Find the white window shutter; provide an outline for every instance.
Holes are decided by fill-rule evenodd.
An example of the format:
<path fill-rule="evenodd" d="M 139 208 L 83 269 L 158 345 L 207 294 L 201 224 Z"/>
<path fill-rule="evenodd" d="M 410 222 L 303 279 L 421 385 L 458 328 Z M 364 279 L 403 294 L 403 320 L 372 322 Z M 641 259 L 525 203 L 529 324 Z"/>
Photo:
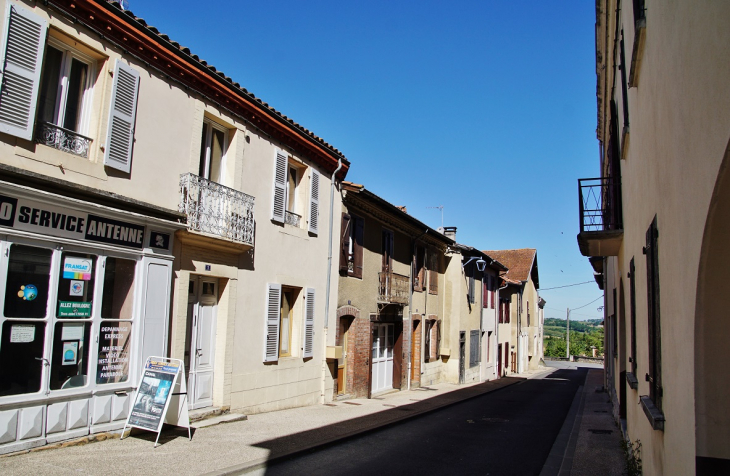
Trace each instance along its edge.
<path fill-rule="evenodd" d="M 314 326 L 315 304 L 315 289 L 311 288 L 306 288 L 305 307 L 305 317 L 303 337 L 303 358 L 309 358 L 313 357 L 314 337 Z"/>
<path fill-rule="evenodd" d="M 319 203 L 319 196 L 320 174 L 313 168 L 311 168 L 311 183 L 310 190 L 309 213 L 309 226 L 308 231 L 313 234 L 318 235 Z"/>
<path fill-rule="evenodd" d="M 271 219 L 276 222 L 280 223 L 284 223 L 285 217 L 286 190 L 287 178 L 287 155 L 282 151 L 277 149 L 275 154 L 274 173 L 274 184 L 272 206 L 272 214 Z"/>
<path fill-rule="evenodd" d="M 281 296 L 282 292 L 280 284 L 269 283 L 268 288 L 267 297 L 266 322 L 264 348 L 264 362 L 278 361 L 278 360 L 281 302 Z"/>
<path fill-rule="evenodd" d="M 105 146 L 104 165 L 117 169 L 126 173 L 130 173 L 132 155 L 137 99 L 139 88 L 139 72 L 117 58 L 115 65 L 107 134 Z"/>
<path fill-rule="evenodd" d="M 27 140 L 32 140 L 44 50 L 48 23 L 44 18 L 9 2 L 6 14 L 5 33 L 3 49 L 3 67 L 0 89 L 0 131 Z"/>

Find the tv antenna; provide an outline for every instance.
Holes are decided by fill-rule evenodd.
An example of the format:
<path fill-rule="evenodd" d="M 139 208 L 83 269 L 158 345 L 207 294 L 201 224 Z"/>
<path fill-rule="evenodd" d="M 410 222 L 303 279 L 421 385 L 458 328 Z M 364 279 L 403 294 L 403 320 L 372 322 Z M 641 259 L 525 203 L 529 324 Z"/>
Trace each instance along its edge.
<path fill-rule="evenodd" d="M 444 206 L 442 205 L 438 205 L 440 206 L 430 206 L 425 208 L 432 209 L 439 209 L 441 213 L 441 226 L 443 229 L 443 212 Z"/>

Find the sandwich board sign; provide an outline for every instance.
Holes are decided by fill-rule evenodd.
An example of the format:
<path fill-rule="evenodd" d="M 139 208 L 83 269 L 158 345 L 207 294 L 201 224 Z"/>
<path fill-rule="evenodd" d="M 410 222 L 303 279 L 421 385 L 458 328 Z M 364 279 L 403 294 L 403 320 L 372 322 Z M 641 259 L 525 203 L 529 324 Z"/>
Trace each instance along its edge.
<path fill-rule="evenodd" d="M 157 446 L 161 430 L 164 423 L 188 428 L 189 438 L 191 440 L 190 425 L 187 404 L 187 392 L 185 379 L 184 364 L 181 360 L 161 357 L 148 357 L 142 370 L 139 387 L 122 433 L 122 439 L 127 426 L 142 429 L 159 433 L 155 442 L 155 447 Z"/>

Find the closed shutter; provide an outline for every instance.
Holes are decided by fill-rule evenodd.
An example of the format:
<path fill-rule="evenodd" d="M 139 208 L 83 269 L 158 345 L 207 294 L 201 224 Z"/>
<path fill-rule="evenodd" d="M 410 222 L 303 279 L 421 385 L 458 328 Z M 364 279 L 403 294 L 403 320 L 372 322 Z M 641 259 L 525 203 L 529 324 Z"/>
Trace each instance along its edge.
<path fill-rule="evenodd" d="M 470 347 L 469 351 L 470 355 L 470 367 L 474 367 L 474 366 L 478 365 L 479 359 L 479 330 L 470 330 Z"/>
<path fill-rule="evenodd" d="M 308 231 L 313 234 L 318 235 L 319 197 L 320 175 L 317 171 L 312 168 L 311 173 L 310 199 L 309 204 L 309 227 Z"/>
<path fill-rule="evenodd" d="M 271 218 L 274 222 L 284 223 L 285 215 L 286 188 L 287 174 L 287 155 L 282 151 L 277 149 L 275 153 L 274 170 L 274 183 Z"/>
<path fill-rule="evenodd" d="M 32 139 L 40 79 L 48 22 L 41 17 L 10 2 L 6 14 L 6 30 L 2 77 L 0 85 L 0 131 L 27 140 Z"/>
<path fill-rule="evenodd" d="M 360 278 L 363 276 L 363 260 L 364 226 L 364 219 L 359 217 L 353 217 L 354 221 L 354 239 L 355 241 L 353 250 L 354 252 L 354 276 Z"/>
<path fill-rule="evenodd" d="M 278 360 L 281 301 L 281 284 L 268 284 L 266 318 L 266 323 L 264 353 L 264 362 L 270 362 Z"/>
<path fill-rule="evenodd" d="M 488 278 L 482 282 L 482 301 L 483 308 L 487 308 L 489 303 L 488 280 L 490 278 Z"/>
<path fill-rule="evenodd" d="M 497 278 L 493 276 L 490 277 L 491 289 L 491 307 L 493 310 L 495 306 L 496 294 L 497 282 Z"/>
<path fill-rule="evenodd" d="M 305 314 L 303 348 L 303 358 L 309 358 L 313 357 L 314 337 L 314 326 L 315 304 L 315 290 L 312 288 L 306 288 L 305 305 Z"/>
<path fill-rule="evenodd" d="M 436 337 L 435 354 L 434 359 L 438 359 L 440 351 L 441 335 L 441 331 L 440 327 L 441 321 L 439 320 L 435 322 L 436 332 Z"/>
<path fill-rule="evenodd" d="M 350 228 L 352 225 L 352 220 L 349 214 L 344 213 L 342 214 L 341 229 L 340 254 L 339 268 L 341 276 L 346 276 L 348 273 L 348 266 L 350 242 Z"/>
<path fill-rule="evenodd" d="M 139 72 L 117 58 L 115 65 L 114 75 L 104 161 L 105 165 L 127 173 L 131 172 L 131 164 L 136 113 L 136 107 L 139 88 Z"/>

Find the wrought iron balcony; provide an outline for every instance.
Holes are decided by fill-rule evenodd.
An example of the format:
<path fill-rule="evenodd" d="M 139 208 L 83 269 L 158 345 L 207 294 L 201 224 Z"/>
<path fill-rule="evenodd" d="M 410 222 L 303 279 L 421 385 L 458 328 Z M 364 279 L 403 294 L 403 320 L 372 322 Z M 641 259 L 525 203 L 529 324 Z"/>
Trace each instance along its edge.
<path fill-rule="evenodd" d="M 301 219 L 301 215 L 299 215 L 293 212 L 289 211 L 285 211 L 285 223 L 296 227 L 300 227 Z"/>
<path fill-rule="evenodd" d="M 409 301 L 409 291 L 410 289 L 408 276 L 406 276 L 390 272 L 379 272 L 379 296 L 378 300 L 381 302 L 407 305 Z"/>
<path fill-rule="evenodd" d="M 584 256 L 617 256 L 623 234 L 621 195 L 621 180 L 608 177 L 601 178 L 579 179 L 579 206 L 580 232 L 578 240 L 581 251 Z"/>
<path fill-rule="evenodd" d="M 75 132 L 47 122 L 39 122 L 36 129 L 35 140 L 38 143 L 69 153 L 88 159 L 88 153 L 92 139 L 84 136 Z"/>
<path fill-rule="evenodd" d="M 193 174 L 183 174 L 180 178 L 181 201 L 179 207 L 179 212 L 186 213 L 188 230 L 204 233 L 235 242 L 253 246 L 254 242 L 254 197 Z"/>

